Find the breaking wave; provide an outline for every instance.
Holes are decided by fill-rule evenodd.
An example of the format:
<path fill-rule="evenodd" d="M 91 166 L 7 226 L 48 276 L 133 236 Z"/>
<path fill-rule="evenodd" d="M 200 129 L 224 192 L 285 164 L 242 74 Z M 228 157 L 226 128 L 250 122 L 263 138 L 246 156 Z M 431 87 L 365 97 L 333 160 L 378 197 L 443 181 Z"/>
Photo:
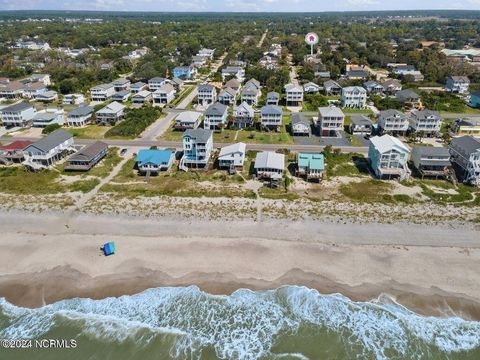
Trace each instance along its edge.
<path fill-rule="evenodd" d="M 168 357 L 178 359 L 202 359 L 209 350 L 216 359 L 305 359 L 322 358 L 321 354 L 341 354 L 348 359 L 430 359 L 433 353 L 447 357 L 480 349 L 480 323 L 456 318 L 441 318 L 421 316 L 391 301 L 381 302 L 355 302 L 340 294 L 326 295 L 305 287 L 286 286 L 275 290 L 255 292 L 243 289 L 228 296 L 210 295 L 193 286 L 180 288 L 162 288 L 150 289 L 135 295 L 100 300 L 82 299 L 65 300 L 36 309 L 20 308 L 0 298 L 0 338 L 19 339 L 44 337 L 60 330 L 97 342 L 119 344 L 128 342 L 145 349 L 159 341 L 168 345 Z M 309 336 L 308 346 L 304 346 L 302 336 Z"/>

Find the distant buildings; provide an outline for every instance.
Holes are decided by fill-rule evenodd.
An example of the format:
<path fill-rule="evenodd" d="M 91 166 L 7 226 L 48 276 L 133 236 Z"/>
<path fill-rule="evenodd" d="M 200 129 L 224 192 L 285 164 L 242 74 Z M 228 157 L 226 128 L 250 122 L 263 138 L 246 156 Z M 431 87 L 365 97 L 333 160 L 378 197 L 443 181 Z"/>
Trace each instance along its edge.
<path fill-rule="evenodd" d="M 278 105 L 279 103 L 280 98 L 280 94 L 276 92 L 270 92 L 267 94 L 266 101 L 266 105 Z"/>
<path fill-rule="evenodd" d="M 407 90 L 403 90 L 396 92 L 395 96 L 404 106 L 407 110 L 420 110 L 424 107 L 422 103 L 421 98 L 417 93 L 410 89 L 405 89 Z"/>
<path fill-rule="evenodd" d="M 196 75 L 197 71 L 193 66 L 181 66 L 173 69 L 173 76 L 182 79 L 187 80 L 191 80 Z"/>
<path fill-rule="evenodd" d="M 460 94 L 468 94 L 469 90 L 470 81 L 468 77 L 462 76 L 449 76 L 447 80 L 445 88 L 448 92 Z"/>

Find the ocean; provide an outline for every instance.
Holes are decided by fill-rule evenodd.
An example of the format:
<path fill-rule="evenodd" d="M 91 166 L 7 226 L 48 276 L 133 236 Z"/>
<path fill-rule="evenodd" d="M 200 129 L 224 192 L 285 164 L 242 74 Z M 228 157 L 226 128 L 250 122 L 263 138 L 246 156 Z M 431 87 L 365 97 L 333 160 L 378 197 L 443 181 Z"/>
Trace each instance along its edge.
<path fill-rule="evenodd" d="M 23 359 L 73 360 L 114 359 L 208 359 L 236 359 L 241 360 L 272 359 L 336 359 L 419 359 L 480 359 L 480 322 L 467 321 L 459 318 L 441 318 L 421 316 L 386 298 L 373 302 L 355 302 L 340 294 L 324 295 L 315 290 L 304 287 L 288 286 L 268 291 L 239 290 L 228 296 L 211 295 L 192 285 L 191 287 L 149 289 L 135 295 L 100 300 L 78 299 L 63 300 L 37 309 L 28 309 L 15 306 L 0 298 L 0 339 L 75 339 L 76 348 L 0 349 L 0 359 L 16 360 Z"/>

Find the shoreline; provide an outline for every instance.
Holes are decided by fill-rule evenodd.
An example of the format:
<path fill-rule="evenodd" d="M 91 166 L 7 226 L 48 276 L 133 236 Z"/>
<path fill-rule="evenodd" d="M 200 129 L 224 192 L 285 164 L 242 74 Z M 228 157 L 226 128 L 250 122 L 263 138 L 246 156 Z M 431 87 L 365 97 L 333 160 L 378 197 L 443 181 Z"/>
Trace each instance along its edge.
<path fill-rule="evenodd" d="M 230 294 L 241 287 L 256 290 L 270 290 L 286 285 L 306 286 L 325 294 L 340 293 L 355 301 L 376 301 L 379 297 L 385 300 L 390 296 L 397 302 L 415 312 L 427 316 L 455 316 L 480 321 L 480 287 L 479 276 L 480 244 L 477 239 L 480 233 L 476 227 L 426 226 L 404 223 L 391 225 L 375 224 L 334 223 L 315 221 L 290 221 L 270 220 L 259 223 L 247 220 L 226 222 L 197 220 L 178 218 L 144 218 L 107 215 L 95 216 L 82 214 L 67 218 L 61 213 L 36 214 L 19 212 L 0 212 L 0 295 L 13 304 L 26 307 L 37 307 L 67 298 L 82 297 L 97 299 L 113 296 L 130 295 L 153 287 L 194 285 L 211 294 Z M 117 244 L 117 254 L 106 259 L 98 249 L 103 243 L 112 240 Z"/>

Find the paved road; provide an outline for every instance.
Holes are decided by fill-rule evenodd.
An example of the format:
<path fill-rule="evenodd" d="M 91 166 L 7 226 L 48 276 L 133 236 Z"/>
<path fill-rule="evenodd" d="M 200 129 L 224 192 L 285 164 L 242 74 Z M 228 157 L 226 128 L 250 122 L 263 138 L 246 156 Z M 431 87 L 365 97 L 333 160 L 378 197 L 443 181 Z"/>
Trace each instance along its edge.
<path fill-rule="evenodd" d="M 178 113 L 182 112 L 193 100 L 197 94 L 197 88 L 195 87 L 193 91 L 178 104 L 175 111 L 171 112 L 167 110 L 168 112 L 167 116 L 159 118 L 156 122 L 146 129 L 141 136 L 142 139 L 147 140 L 153 140 L 162 135 L 169 127 L 171 123 Z"/>
<path fill-rule="evenodd" d="M 258 44 L 257 43 L 257 48 L 261 48 L 266 37 L 268 32 L 268 29 L 266 29 L 261 38 Z"/>
<path fill-rule="evenodd" d="M 154 146 L 161 148 L 174 148 L 179 150 L 183 148 L 182 142 L 158 140 L 137 139 L 133 140 L 115 140 L 103 139 L 101 140 L 111 146 L 130 148 L 134 147 L 139 148 L 144 148 Z M 279 144 L 247 144 L 247 150 L 270 151 L 274 151 L 282 149 L 287 149 L 296 152 L 320 152 L 325 147 L 319 144 L 315 145 L 301 145 Z M 333 146 L 346 153 L 356 153 L 367 154 L 369 148 L 367 147 L 341 146 Z M 75 143 L 81 145 L 88 145 L 98 140 L 86 139 L 75 139 Z M 24 140 L 35 141 L 40 138 L 24 137 L 15 137 L 15 140 Z M 215 148 L 220 148 L 229 145 L 229 143 L 214 143 Z M 0 138 L 1 141 L 12 141 L 12 138 Z"/>

